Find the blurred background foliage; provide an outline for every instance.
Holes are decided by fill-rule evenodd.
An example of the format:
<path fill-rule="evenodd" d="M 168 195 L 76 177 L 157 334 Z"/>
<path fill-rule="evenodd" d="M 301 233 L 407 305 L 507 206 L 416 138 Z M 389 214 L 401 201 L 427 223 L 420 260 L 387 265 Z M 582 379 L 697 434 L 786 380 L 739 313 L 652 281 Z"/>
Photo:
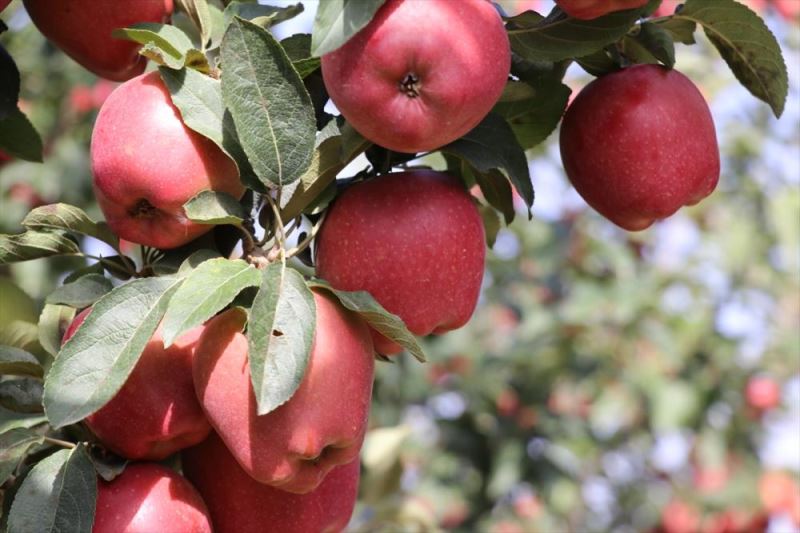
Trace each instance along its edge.
<path fill-rule="evenodd" d="M 679 47 L 677 67 L 699 85 L 712 106 L 724 159 L 719 189 L 709 198 L 642 233 L 626 234 L 590 210 L 570 187 L 561 167 L 556 134 L 528 155 L 537 198 L 532 222 L 521 216 L 500 234 L 489 256 L 482 299 L 469 326 L 425 343 L 430 361 L 422 366 L 407 356 L 378 366 L 370 431 L 363 453 L 364 470 L 360 502 L 351 525 L 354 531 L 485 531 L 493 533 L 580 531 L 748 532 L 766 529 L 776 533 L 800 531 L 800 111 L 800 25 L 768 5 L 762 14 L 782 45 L 790 74 L 790 96 L 780 121 L 741 88 L 713 49 L 698 34 L 699 46 Z M 0 37 L 20 68 L 24 109 L 45 140 L 45 164 L 5 161 L 0 168 L 0 233 L 17 232 L 23 216 L 34 206 L 60 201 L 78 205 L 99 219 L 91 191 L 88 150 L 94 116 L 114 84 L 92 77 L 43 39 L 28 21 L 19 1 L 2 14 L 11 29 Z M 44 299 L 81 260 L 63 259 L 25 262 L 0 271 L 0 343 L 22 344 L 35 351 L 37 319 Z M 303 17 L 275 28 L 282 36 L 309 30 L 315 2 L 308 2 Z M 501 2 L 509 14 L 532 6 L 548 11 L 552 1 Z M 576 91 L 591 79 L 573 67 L 566 81 Z M 0 408 L 0 427 L 8 416 Z M 86 248 L 103 250 L 87 240 Z"/>

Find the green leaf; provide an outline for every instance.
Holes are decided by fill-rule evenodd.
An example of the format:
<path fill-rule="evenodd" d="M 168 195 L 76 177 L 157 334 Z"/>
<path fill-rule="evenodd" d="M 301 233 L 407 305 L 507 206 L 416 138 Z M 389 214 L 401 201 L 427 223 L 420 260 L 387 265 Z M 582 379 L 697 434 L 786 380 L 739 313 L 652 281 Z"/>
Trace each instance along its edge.
<path fill-rule="evenodd" d="M 508 121 L 521 147 L 527 150 L 543 142 L 557 127 L 566 108 L 571 92 L 570 88 L 559 81 L 548 79 L 542 79 L 532 83 L 513 81 L 508 83 L 502 97 L 495 106 L 493 111 Z"/>
<path fill-rule="evenodd" d="M 207 0 L 177 0 L 182 11 L 188 14 L 188 15 L 200 32 L 201 45 L 204 46 L 208 44 L 212 29 L 212 20 Z"/>
<path fill-rule="evenodd" d="M 336 50 L 371 21 L 385 0 L 329 0 L 319 3 L 314 22 L 311 45 L 312 56 L 319 57 Z"/>
<path fill-rule="evenodd" d="M 513 221 L 515 214 L 512 189 L 508 181 L 503 175 L 496 171 L 490 171 L 486 173 L 475 173 L 474 177 L 487 203 L 502 213 L 507 225 Z"/>
<path fill-rule="evenodd" d="M 17 112 L 18 102 L 18 98 L 20 90 L 20 74 L 15 62 L 2 45 L 0 45 L 0 122 L 13 113 Z"/>
<path fill-rule="evenodd" d="M 256 177 L 244 151 L 239 142 L 239 138 L 232 116 L 226 111 L 222 96 L 222 87 L 220 81 L 188 69 L 176 70 L 159 68 L 162 79 L 170 92 L 173 104 L 178 108 L 186 126 L 214 142 L 221 149 L 237 164 L 242 182 L 248 186 L 262 192 L 267 191 Z"/>
<path fill-rule="evenodd" d="M 611 58 L 606 50 L 604 49 L 588 55 L 580 57 L 575 60 L 586 72 L 596 77 L 600 77 L 606 74 L 620 70 L 620 65 Z"/>
<path fill-rule="evenodd" d="M 502 226 L 501 216 L 496 209 L 490 206 L 484 206 L 479 206 L 479 211 L 483 223 L 487 246 L 491 249 L 493 247 L 498 233 Z"/>
<path fill-rule="evenodd" d="M 5 408 L 15 412 L 29 414 L 43 412 L 42 401 L 42 381 L 36 378 L 24 377 L 25 378 L 11 379 L 0 382 L 0 405 Z"/>
<path fill-rule="evenodd" d="M 35 356 L 24 350 L 11 346 L 0 345 L 0 374 L 5 375 L 16 375 L 40 377 L 43 375 L 43 370 L 38 360 Z"/>
<path fill-rule="evenodd" d="M 46 352 L 52 356 L 56 356 L 60 350 L 62 339 L 64 333 L 76 314 L 75 309 L 69 306 L 46 304 L 43 309 L 39 318 L 38 327 L 38 338 L 39 342 Z"/>
<path fill-rule="evenodd" d="M 521 15 L 510 19 L 509 38 L 513 52 L 531 61 L 557 61 L 589 55 L 622 38 L 642 14 L 643 8 L 619 11 L 591 20 L 577 20 L 562 15 L 550 16 L 543 20 L 539 17 L 531 17 L 527 15 Z"/>
<path fill-rule="evenodd" d="M 367 291 L 343 291 L 335 289 L 323 280 L 316 279 L 309 281 L 309 286 L 324 289 L 335 295 L 344 307 L 359 314 L 371 327 L 389 339 L 403 347 L 420 362 L 426 361 L 426 356 L 413 334 L 409 332 L 401 318 L 385 310 Z"/>
<path fill-rule="evenodd" d="M 36 464 L 27 476 L 17 492 L 9 514 L 8 529 L 16 533 L 91 533 L 97 495 L 96 473 L 85 447 L 80 445 L 73 449 L 57 451 Z"/>
<path fill-rule="evenodd" d="M 733 0 L 687 0 L 680 12 L 672 17 L 681 20 L 687 20 L 701 25 L 706 35 L 718 50 L 741 84 L 755 96 L 769 104 L 776 117 L 780 117 L 783 111 L 788 93 L 788 76 L 785 62 L 777 40 L 761 18 L 744 5 Z"/>
<path fill-rule="evenodd" d="M 118 250 L 119 240 L 111 231 L 105 222 L 95 222 L 80 208 L 64 203 L 58 203 L 38 207 L 31 211 L 22 221 L 22 225 L 28 229 L 37 231 L 60 230 L 65 230 L 90 236 L 108 244 Z"/>
<path fill-rule="evenodd" d="M 188 276 L 192 271 L 207 261 L 212 259 L 221 258 L 222 256 L 218 251 L 209 249 L 200 249 L 193 253 L 182 262 L 178 268 L 177 272 L 179 276 L 184 277 Z"/>
<path fill-rule="evenodd" d="M 284 7 L 257 4 L 257 3 L 234 1 L 227 5 L 224 12 L 225 26 L 227 27 L 235 17 L 250 21 L 267 29 L 272 26 L 295 17 L 305 11 L 302 2 Z"/>
<path fill-rule="evenodd" d="M 311 34 L 294 34 L 280 42 L 301 78 L 305 78 L 319 68 L 321 63 L 320 59 L 311 55 Z"/>
<path fill-rule="evenodd" d="M 671 33 L 659 25 L 647 22 L 639 25 L 639 32 L 635 34 L 632 38 L 640 44 L 662 63 L 669 68 L 673 68 L 675 61 L 675 51 L 674 42 Z"/>
<path fill-rule="evenodd" d="M 344 132 L 340 131 L 336 121 L 332 120 L 327 124 L 318 137 L 311 165 L 307 171 L 302 175 L 291 194 L 287 195 L 288 201 L 282 208 L 281 215 L 282 220 L 287 221 L 291 220 L 300 214 L 335 181 L 336 175 L 350 162 L 371 144 L 362 137 L 358 136 L 362 142 L 353 146 L 351 150 L 346 151 L 343 145 L 344 137 Z"/>
<path fill-rule="evenodd" d="M 15 157 L 26 161 L 39 162 L 43 162 L 43 147 L 41 138 L 36 130 L 24 114 L 18 109 L 14 109 L 9 112 L 6 117 L 0 120 L 0 149 Z"/>
<path fill-rule="evenodd" d="M 692 45 L 696 43 L 694 36 L 696 29 L 696 23 L 687 19 L 680 19 L 673 16 L 665 19 L 658 19 L 652 23 L 659 26 L 668 32 L 674 40 L 687 45 Z"/>
<path fill-rule="evenodd" d="M 193 48 L 191 40 L 185 33 L 173 25 L 154 23 L 139 23 L 127 28 L 116 29 L 112 32 L 112 36 L 130 40 L 142 44 L 142 54 L 155 61 L 174 69 L 184 68 L 186 53 Z"/>
<path fill-rule="evenodd" d="M 242 260 L 230 260 L 223 258 L 205 260 L 190 272 L 184 282 L 171 299 L 163 320 L 162 332 L 165 346 L 169 346 L 182 334 L 203 323 L 228 305 L 244 288 L 260 286 L 261 274 L 256 268 Z"/>
<path fill-rule="evenodd" d="M 32 447 L 43 443 L 43 437 L 31 430 L 26 428 L 15 428 L 0 434 L 0 485 L 6 482 L 14 472 L 21 461 L 27 454 L 28 450 Z"/>
<path fill-rule="evenodd" d="M 258 416 L 270 412 L 289 400 L 302 382 L 308 364 L 316 326 L 316 305 L 312 294 L 300 273 L 279 263 L 271 263 L 263 272 L 261 285 L 249 315 L 258 319 L 249 321 L 248 330 L 249 359 L 251 378 L 258 406 Z"/>
<path fill-rule="evenodd" d="M 63 347 L 47 375 L 44 399 L 45 411 L 52 425 L 57 428 L 76 422 L 95 412 L 108 402 L 124 384 L 147 343 L 154 333 L 166 309 L 169 299 L 183 280 L 167 277 L 139 279 L 118 287 L 99 300 L 76 333 Z"/>
<path fill-rule="evenodd" d="M 0 433 L 3 433 L 12 429 L 21 428 L 31 428 L 46 423 L 47 421 L 45 416 L 40 414 L 23 414 L 10 411 L 0 406 Z"/>
<path fill-rule="evenodd" d="M 307 170 L 312 160 L 315 142 L 316 122 L 310 97 L 300 77 L 280 45 L 267 31 L 252 23 L 236 18 L 229 27 L 222 42 L 221 57 L 225 68 L 222 74 L 222 90 L 224 101 L 232 116 L 244 150 L 257 176 L 267 186 L 279 187 L 294 182 Z"/>
<path fill-rule="evenodd" d="M 0 265 L 26 261 L 41 258 L 63 255 L 76 255 L 80 253 L 80 249 L 75 241 L 62 233 L 48 233 L 29 231 L 24 233 L 15 235 L 0 235 Z"/>
<path fill-rule="evenodd" d="M 110 280 L 99 274 L 90 274 L 80 278 L 73 282 L 62 286 L 55 289 L 45 300 L 47 304 L 61 304 L 80 309 L 88 307 L 96 302 L 100 298 L 112 290 L 113 286 Z"/>
<path fill-rule="evenodd" d="M 478 173 L 486 173 L 495 170 L 510 180 L 529 208 L 529 213 L 534 201 L 534 192 L 529 172 L 528 163 L 524 151 L 515 137 L 514 133 L 504 118 L 494 113 L 490 113 L 478 126 L 461 138 L 441 149 L 444 152 L 457 156 L 466 162 Z"/>
<path fill-rule="evenodd" d="M 226 193 L 207 190 L 199 193 L 184 204 L 184 209 L 188 218 L 194 222 L 211 225 L 230 225 L 241 226 L 246 216 L 244 209 L 237 199 Z"/>

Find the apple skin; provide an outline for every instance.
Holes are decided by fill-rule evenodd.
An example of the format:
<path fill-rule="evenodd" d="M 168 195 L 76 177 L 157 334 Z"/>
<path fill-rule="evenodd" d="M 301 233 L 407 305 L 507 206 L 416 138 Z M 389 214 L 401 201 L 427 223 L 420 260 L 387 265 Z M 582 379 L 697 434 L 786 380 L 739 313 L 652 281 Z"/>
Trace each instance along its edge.
<path fill-rule="evenodd" d="M 24 0 L 24 4 L 33 22 L 43 35 L 78 63 L 98 76 L 115 81 L 124 81 L 143 73 L 147 60 L 138 53 L 141 45 L 132 41 L 112 37 L 113 30 L 144 22 L 163 23 L 168 22 L 173 10 L 173 0 L 117 0 L 109 1 L 87 0 Z"/>
<path fill-rule="evenodd" d="M 357 458 L 345 465 L 334 468 L 316 490 L 305 494 L 295 494 L 259 483 L 250 477 L 238 464 L 219 436 L 213 432 L 205 442 L 181 452 L 184 475 L 195 485 L 207 504 L 216 533 L 262 533 L 266 531 L 285 533 L 338 533 L 346 527 L 352 514 L 357 495 L 360 465 Z"/>
<path fill-rule="evenodd" d="M 745 397 L 748 405 L 758 411 L 764 411 L 775 408 L 780 404 L 781 398 L 781 389 L 779 384 L 773 378 L 766 376 L 753 376 L 748 380 L 745 390 Z"/>
<path fill-rule="evenodd" d="M 316 273 L 335 288 L 348 291 L 367 290 L 386 309 L 402 318 L 411 332 L 417 335 L 439 334 L 463 326 L 470 318 L 476 306 L 484 273 L 486 244 L 482 220 L 472 198 L 456 178 L 440 172 L 418 170 L 387 175 L 349 187 L 337 199 L 329 211 L 316 242 Z M 383 354 L 399 353 L 401 347 L 373 331 L 376 349 Z"/>
<path fill-rule="evenodd" d="M 573 18 L 584 20 L 591 20 L 605 15 L 609 13 L 624 10 L 632 9 L 644 6 L 648 0 L 554 0 L 558 7 L 568 15 Z"/>
<path fill-rule="evenodd" d="M 201 191 L 210 189 L 240 198 L 244 192 L 235 163 L 211 141 L 186 127 L 158 73 L 154 71 L 125 82 L 112 92 L 98 114 L 91 140 L 91 161 L 94 178 L 93 185 L 96 197 L 110 227 L 121 238 L 135 243 L 162 249 L 178 247 L 211 230 L 214 226 L 193 223 L 186 218 L 182 205 Z"/>
<path fill-rule="evenodd" d="M 472 129 L 487 115 L 502 93 L 510 70 L 510 46 L 501 18 L 491 3 L 484 0 L 389 0 L 381 7 L 372 21 L 340 48 L 322 57 L 322 71 L 325 85 L 332 100 L 350 124 L 366 138 L 390 150 L 411 153 L 431 150 L 452 142 Z"/>
<path fill-rule="evenodd" d="M 561 156 L 568 177 L 579 194 L 598 212 L 619 226 L 630 231 L 644 230 L 655 221 L 670 216 L 683 206 L 696 204 L 715 189 L 720 173 L 720 157 L 712 116 L 703 96 L 690 80 L 677 71 L 653 65 L 636 65 L 594 80 L 575 99 L 566 112 L 561 128 L 560 139 Z"/>
<path fill-rule="evenodd" d="M 122 388 L 105 406 L 85 419 L 86 424 L 104 445 L 116 453 L 129 459 L 161 460 L 182 449 L 196 444 L 205 439 L 211 428 L 196 397 L 192 377 L 192 361 L 194 349 L 202 331 L 201 326 L 187 332 L 176 340 L 170 347 L 165 350 L 159 329 L 154 334 Z M 72 337 L 92 309 L 88 308 L 77 315 L 65 332 L 63 343 Z"/>
<path fill-rule="evenodd" d="M 195 390 L 209 420 L 246 473 L 260 482 L 294 493 L 306 493 L 315 489 L 330 470 L 357 457 L 366 431 L 374 371 L 374 352 L 369 330 L 360 318 L 346 310 L 330 296 L 314 292 L 317 309 L 317 326 L 308 368 L 301 384 L 290 400 L 268 414 L 259 416 L 250 377 L 247 339 L 242 333 L 246 313 L 239 309 L 226 311 L 208 322 L 197 346 L 194 367 Z"/>
<path fill-rule="evenodd" d="M 184 478 L 174 471 L 164 466 L 154 463 L 135 463 L 127 466 L 123 473 L 110 482 L 99 480 L 93 533 L 140 533 L 144 532 L 175 533 L 212 533 L 211 521 L 205 504 L 195 488 Z"/>

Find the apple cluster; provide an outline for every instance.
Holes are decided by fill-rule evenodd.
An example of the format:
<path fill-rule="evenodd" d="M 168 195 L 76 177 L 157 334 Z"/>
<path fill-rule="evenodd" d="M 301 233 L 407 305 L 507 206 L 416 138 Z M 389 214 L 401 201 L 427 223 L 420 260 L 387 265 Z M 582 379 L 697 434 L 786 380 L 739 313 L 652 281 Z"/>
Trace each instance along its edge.
<path fill-rule="evenodd" d="M 359 453 L 367 427 L 376 355 L 399 354 L 401 346 L 369 326 L 326 291 L 315 289 L 316 327 L 308 367 L 291 399 L 266 414 L 260 414 L 252 384 L 245 329 L 263 318 L 232 306 L 166 346 L 160 328 L 152 336 L 121 390 L 84 422 L 105 448 L 134 462 L 114 481 L 100 481 L 94 532 L 159 530 L 241 532 L 270 530 L 290 532 L 339 531 L 346 526 L 355 503 L 359 474 Z M 214 142 L 187 127 L 158 71 L 147 72 L 137 43 L 89 36 L 87 23 L 98 36 L 140 22 L 164 23 L 172 14 L 173 0 L 119 2 L 24 0 L 30 16 L 44 35 L 92 72 L 123 83 L 103 102 L 92 133 L 91 162 L 95 195 L 110 228 L 120 239 L 163 250 L 184 246 L 212 228 L 188 218 L 183 206 L 201 191 L 212 190 L 240 199 L 247 193 L 235 163 Z M 435 151 L 467 134 L 483 120 L 502 96 L 511 72 L 511 49 L 503 18 L 487 0 L 387 0 L 363 29 L 320 60 L 325 89 L 345 120 L 368 141 L 393 152 L 417 154 Z M 441 334 L 465 325 L 477 304 L 484 273 L 486 237 L 479 209 L 459 176 L 414 167 L 352 182 L 335 197 L 315 238 L 315 274 L 339 291 L 366 291 L 416 335 Z M 626 230 L 641 230 L 712 193 L 719 175 L 719 157 L 711 114 L 699 90 L 680 72 L 655 65 L 634 65 L 598 79 L 581 91 L 564 116 L 560 142 L 565 171 L 578 192 L 601 214 Z M 642 6 L 645 0 L 560 0 L 556 3 L 571 17 L 589 20 L 613 11 Z M 156 462 L 180 452 L 183 477 Z M 81 310 L 63 337 L 67 344 L 92 310 Z"/>

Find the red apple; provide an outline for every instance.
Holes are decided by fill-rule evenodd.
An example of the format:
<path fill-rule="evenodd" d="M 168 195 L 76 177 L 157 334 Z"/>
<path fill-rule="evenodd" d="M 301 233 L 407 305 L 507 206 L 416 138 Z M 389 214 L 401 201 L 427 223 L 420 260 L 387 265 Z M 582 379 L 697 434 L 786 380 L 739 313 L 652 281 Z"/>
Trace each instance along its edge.
<path fill-rule="evenodd" d="M 330 210 L 317 239 L 316 256 L 317 274 L 338 289 L 350 291 L 366 290 L 389 311 L 403 319 L 411 332 L 418 335 L 439 334 L 463 326 L 472 315 L 479 295 L 485 263 L 485 239 L 483 225 L 477 208 L 459 180 L 446 174 L 432 171 L 411 171 L 386 175 L 352 186 L 341 194 Z M 398 353 L 401 347 L 375 333 L 376 348 L 382 354 Z"/>
<path fill-rule="evenodd" d="M 781 392 L 780 385 L 772 378 L 765 376 L 754 376 L 748 380 L 745 391 L 745 397 L 748 405 L 759 411 L 771 409 L 779 405 L 781 398 Z"/>
<path fill-rule="evenodd" d="M 648 0 L 555 0 L 555 3 L 567 14 L 571 17 L 584 20 L 588 20 L 597 18 L 612 12 L 636 8 L 644 6 Z"/>
<path fill-rule="evenodd" d="M 24 0 L 24 4 L 33 22 L 45 37 L 84 67 L 99 76 L 116 81 L 127 80 L 144 72 L 146 59 L 139 54 L 140 45 L 132 41 L 111 37 L 113 30 L 130 26 L 137 23 L 166 23 L 173 12 L 173 0 Z"/>
<path fill-rule="evenodd" d="M 364 438 L 369 410 L 374 369 L 374 354 L 368 328 L 361 320 L 327 295 L 316 293 L 317 325 L 309 365 L 302 383 L 290 400 L 266 415 L 257 416 L 257 408 L 249 371 L 247 338 L 241 333 L 245 314 L 239 309 L 229 310 L 208 322 L 198 344 L 194 365 L 194 380 L 197 394 L 209 420 L 244 470 L 257 481 L 296 493 L 305 493 L 315 489 L 332 468 L 355 460 Z"/>
<path fill-rule="evenodd" d="M 238 198 L 244 193 L 235 163 L 211 141 L 186 127 L 158 73 L 152 72 L 128 81 L 118 87 L 106 100 L 97 117 L 91 141 L 91 157 L 95 195 L 110 227 L 120 237 L 129 241 L 162 249 L 178 247 L 209 231 L 213 226 L 193 223 L 186 218 L 182 205 L 202 190 L 225 192 Z"/>
<path fill-rule="evenodd" d="M 692 505 L 680 500 L 673 500 L 662 509 L 661 528 L 664 533 L 696 533 L 700 531 L 701 517 L 697 509 Z"/>
<path fill-rule="evenodd" d="M 205 442 L 182 453 L 183 470 L 187 478 L 195 485 L 207 504 L 215 533 L 262 533 L 269 531 L 284 533 L 337 533 L 343 530 L 350 519 L 356 500 L 360 467 L 358 459 L 333 469 L 317 489 L 307 494 L 295 494 L 256 482 L 241 468 L 219 437 L 213 432 Z"/>
<path fill-rule="evenodd" d="M 208 435 L 210 428 L 195 394 L 192 378 L 192 362 L 193 352 L 203 327 L 198 327 L 182 335 L 168 348 L 164 348 L 161 334 L 158 330 L 148 343 L 137 364 L 118 393 L 105 406 L 85 419 L 87 425 L 104 445 L 116 453 L 130 459 L 160 460 L 184 448 L 201 442 Z M 64 343 L 73 336 L 91 310 L 87 309 L 77 315 L 64 334 Z"/>
<path fill-rule="evenodd" d="M 700 92 L 689 79 L 677 71 L 654 65 L 636 65 L 595 80 L 582 90 L 565 114 L 561 129 L 560 144 L 563 164 L 570 181 L 589 205 L 616 224 L 629 231 L 644 230 L 656 220 L 670 216 L 683 206 L 695 204 L 710 194 L 716 186 L 720 172 L 720 158 L 712 116 Z"/>
<path fill-rule="evenodd" d="M 800 21 L 800 2 L 797 0 L 772 0 L 771 4 L 786 21 L 796 24 Z"/>
<path fill-rule="evenodd" d="M 171 469 L 155 463 L 139 463 L 127 466 L 123 473 L 110 482 L 99 480 L 93 533 L 143 533 L 147 532 L 170 533 L 212 533 L 211 521 L 205 504 L 195 488 L 184 478 Z M 228 472 L 218 472 L 222 479 Z"/>
<path fill-rule="evenodd" d="M 474 128 L 488 113 L 501 95 L 510 71 L 510 46 L 501 18 L 491 3 L 484 0 L 389 0 L 383 5 L 369 24 L 340 48 L 322 57 L 322 72 L 328 93 L 339 110 L 358 132 L 373 142 L 392 150 L 411 153 L 431 150 L 452 142 Z"/>

